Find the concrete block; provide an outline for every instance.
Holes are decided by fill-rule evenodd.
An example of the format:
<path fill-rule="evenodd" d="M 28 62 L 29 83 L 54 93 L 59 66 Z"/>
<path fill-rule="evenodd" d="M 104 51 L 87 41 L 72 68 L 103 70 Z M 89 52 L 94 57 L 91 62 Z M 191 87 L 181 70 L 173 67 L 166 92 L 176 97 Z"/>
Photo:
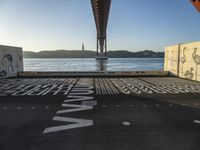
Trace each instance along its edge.
<path fill-rule="evenodd" d="M 200 42 L 194 42 L 190 43 L 180 44 L 178 45 L 166 47 L 165 52 L 165 71 L 170 71 L 171 74 L 178 76 L 182 78 L 185 78 L 197 81 L 200 81 L 199 77 L 200 75 Z"/>
<path fill-rule="evenodd" d="M 6 46 L 0 45 L 0 78 L 9 77 L 13 77 L 17 76 L 19 72 L 23 71 L 23 59 L 22 48 L 16 47 Z"/>

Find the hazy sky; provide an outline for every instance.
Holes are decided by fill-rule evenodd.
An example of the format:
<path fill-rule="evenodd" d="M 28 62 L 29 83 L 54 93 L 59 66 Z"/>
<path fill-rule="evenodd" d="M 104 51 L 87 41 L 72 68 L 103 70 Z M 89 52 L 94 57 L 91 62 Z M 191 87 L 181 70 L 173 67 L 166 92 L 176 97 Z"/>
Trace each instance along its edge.
<path fill-rule="evenodd" d="M 10 45 L 23 47 L 24 50 L 33 51 L 63 49 L 81 49 L 82 43 L 85 43 L 85 48 L 91 50 L 95 50 L 96 46 L 96 31 L 91 7 L 90 0 L 0 0 L 0 45 Z M 186 42 L 196 41 L 200 41 L 200 13 L 198 13 L 190 3 L 189 0 L 112 0 L 112 4 L 109 21 L 108 29 L 107 33 L 108 37 L 108 50 L 115 50 L 124 49 L 134 51 L 149 49 L 159 51 L 163 51 L 165 46 Z"/>

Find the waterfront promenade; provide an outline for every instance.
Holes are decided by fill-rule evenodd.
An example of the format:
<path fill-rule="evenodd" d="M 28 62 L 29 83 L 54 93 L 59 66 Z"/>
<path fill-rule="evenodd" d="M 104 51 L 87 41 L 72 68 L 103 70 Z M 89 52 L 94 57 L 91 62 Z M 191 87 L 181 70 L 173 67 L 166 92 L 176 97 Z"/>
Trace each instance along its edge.
<path fill-rule="evenodd" d="M 88 78 L 66 78 L 17 78 L 0 80 L 0 120 L 0 149 L 5 150 L 67 150 L 88 150 L 92 149 L 97 150 L 153 150 L 157 149 L 172 150 L 199 150 L 200 146 L 200 83 L 173 77 L 148 77 L 96 78 L 92 77 Z"/>

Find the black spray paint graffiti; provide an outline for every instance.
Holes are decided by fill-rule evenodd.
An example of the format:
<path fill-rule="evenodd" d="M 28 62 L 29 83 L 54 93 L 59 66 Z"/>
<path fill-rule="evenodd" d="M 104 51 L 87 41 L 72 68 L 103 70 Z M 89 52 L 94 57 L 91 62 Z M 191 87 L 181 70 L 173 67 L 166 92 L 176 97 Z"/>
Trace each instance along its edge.
<path fill-rule="evenodd" d="M 187 48 L 186 46 L 183 50 L 183 55 L 180 59 L 182 66 L 181 65 L 182 70 L 181 68 L 183 74 L 184 63 L 185 65 L 186 61 L 186 54 L 185 53 L 187 49 Z"/>
<path fill-rule="evenodd" d="M 0 77 L 4 77 L 13 72 L 14 72 L 13 62 L 13 58 L 11 54 L 5 54 L 3 57 L 0 67 Z"/>
<path fill-rule="evenodd" d="M 192 66 L 189 71 L 188 69 L 184 75 L 185 75 L 185 78 L 190 79 L 192 80 L 194 76 L 194 72 L 193 74 L 194 68 Z"/>
<path fill-rule="evenodd" d="M 46 128 L 43 132 L 43 134 L 51 133 L 69 130 L 71 129 L 80 128 L 86 127 L 93 126 L 93 120 L 85 119 L 71 118 L 64 115 L 68 115 L 69 113 L 73 113 L 77 112 L 84 111 L 92 110 L 94 106 L 88 105 L 86 104 L 91 104 L 91 102 L 95 102 L 94 99 L 93 95 L 94 93 L 94 88 L 93 81 L 90 79 L 80 79 L 75 86 L 70 92 L 63 104 L 61 105 L 62 109 L 58 111 L 57 110 L 56 116 L 51 120 L 58 122 L 63 122 L 64 124 L 56 126 Z M 85 103 L 88 102 L 90 103 Z"/>
<path fill-rule="evenodd" d="M 194 48 L 194 52 L 192 56 L 194 61 L 196 64 L 196 72 L 195 77 L 196 75 L 196 79 L 197 81 L 198 73 L 198 65 L 200 65 L 200 55 L 197 55 L 197 48 Z"/>

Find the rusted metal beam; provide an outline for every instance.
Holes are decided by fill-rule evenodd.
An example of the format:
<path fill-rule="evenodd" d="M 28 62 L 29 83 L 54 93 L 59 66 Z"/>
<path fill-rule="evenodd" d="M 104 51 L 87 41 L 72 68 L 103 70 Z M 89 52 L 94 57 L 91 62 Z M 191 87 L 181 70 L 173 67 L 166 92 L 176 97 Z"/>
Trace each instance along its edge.
<path fill-rule="evenodd" d="M 190 0 L 192 3 L 196 8 L 200 13 L 200 0 Z"/>

